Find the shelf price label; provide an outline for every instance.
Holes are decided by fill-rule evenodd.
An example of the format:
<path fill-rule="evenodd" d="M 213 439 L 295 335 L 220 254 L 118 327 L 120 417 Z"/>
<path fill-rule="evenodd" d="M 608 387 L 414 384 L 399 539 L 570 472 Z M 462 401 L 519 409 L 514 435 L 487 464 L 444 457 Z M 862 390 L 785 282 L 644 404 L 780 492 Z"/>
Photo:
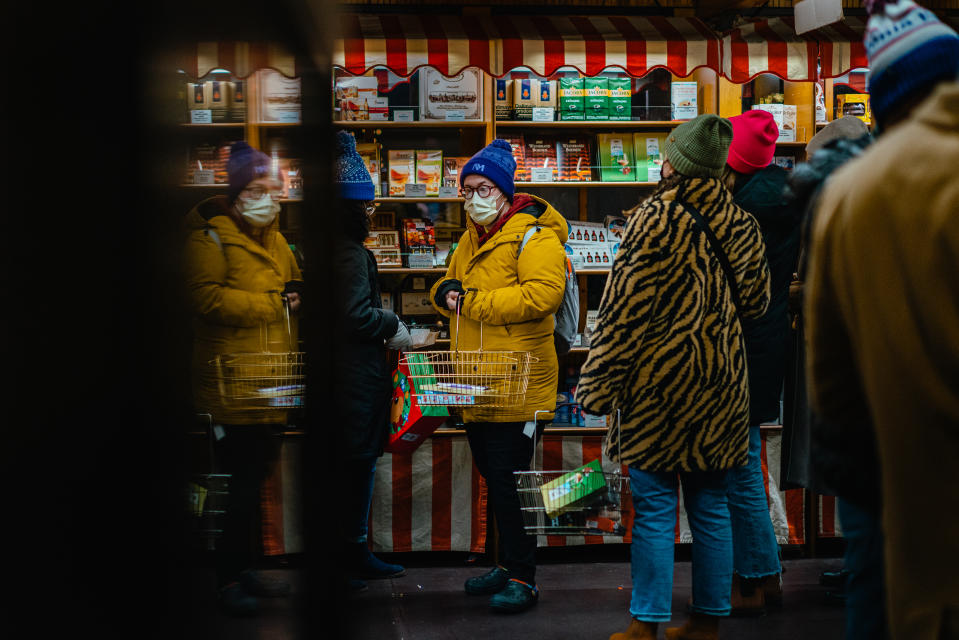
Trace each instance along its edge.
<path fill-rule="evenodd" d="M 405 193 L 405 197 L 418 198 L 422 198 L 426 197 L 426 183 L 411 184 L 409 183 L 404 185 Z"/>
<path fill-rule="evenodd" d="M 214 170 L 194 170 L 194 184 L 210 185 L 214 184 Z"/>
<path fill-rule="evenodd" d="M 413 110 L 397 110 L 399 109 L 393 111 L 394 117 L 394 121 L 399 122 L 414 122 L 414 114 Z"/>
<path fill-rule="evenodd" d="M 212 124 L 212 110 L 207 109 L 203 110 L 191 110 L 190 113 L 191 124 Z"/>
<path fill-rule="evenodd" d="M 534 107 L 532 110 L 532 120 L 535 122 L 553 122 L 555 118 L 554 108 L 550 107 Z"/>
<path fill-rule="evenodd" d="M 440 186 L 439 191 L 438 198 L 459 198 L 459 191 L 457 187 L 445 186 Z"/>
<path fill-rule="evenodd" d="M 445 114 L 445 121 L 464 121 L 466 112 L 461 110 L 457 110 L 453 111 L 447 111 Z"/>
<path fill-rule="evenodd" d="M 553 169 L 550 167 L 535 167 L 531 169 L 531 182 L 553 182 Z"/>

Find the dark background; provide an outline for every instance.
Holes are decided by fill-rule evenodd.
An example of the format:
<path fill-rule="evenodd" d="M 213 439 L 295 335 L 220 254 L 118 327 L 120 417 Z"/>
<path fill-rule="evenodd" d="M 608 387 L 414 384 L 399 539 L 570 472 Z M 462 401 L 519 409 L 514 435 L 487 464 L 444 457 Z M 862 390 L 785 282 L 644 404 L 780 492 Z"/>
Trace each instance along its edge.
<path fill-rule="evenodd" d="M 2 637 L 188 638 L 197 627 L 189 590 L 195 566 L 185 525 L 186 431 L 193 421 L 189 383 L 189 318 L 179 286 L 179 221 L 187 211 L 174 193 L 179 180 L 172 112 L 161 98 L 172 79 L 162 64 L 163 54 L 179 41 L 274 39 L 284 43 L 301 58 L 304 101 L 304 234 L 313 250 L 311 266 L 322 273 L 326 239 L 317 227 L 333 213 L 316 204 L 330 201 L 329 62 L 311 68 L 312 54 L 327 49 L 323 21 L 305 13 L 306 2 L 174 2 L 151 3 L 14 3 L 5 39 L 4 162 L 4 361 L 8 370 L 2 399 L 5 508 Z M 306 555 L 310 597 L 301 613 L 310 637 L 337 637 L 342 592 L 321 552 Z M 312 469 L 336 470 L 336 433 L 317 411 L 307 417 L 306 500 L 314 499 Z M 307 314 L 311 352 L 308 405 L 321 407 L 326 377 L 336 364 L 323 359 L 330 338 L 323 314 Z M 323 519 L 337 508 L 334 496 L 327 495 L 322 510 L 307 509 L 308 549 L 330 549 L 331 538 Z M 308 280 L 305 300 L 323 300 L 323 281 Z M 332 11 L 330 2 L 315 2 L 316 9 Z"/>

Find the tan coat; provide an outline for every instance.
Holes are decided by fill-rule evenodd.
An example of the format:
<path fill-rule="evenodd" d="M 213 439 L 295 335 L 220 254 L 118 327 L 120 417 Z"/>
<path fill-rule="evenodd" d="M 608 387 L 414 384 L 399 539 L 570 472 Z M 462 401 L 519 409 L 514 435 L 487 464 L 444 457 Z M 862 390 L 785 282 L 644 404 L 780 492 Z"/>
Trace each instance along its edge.
<path fill-rule="evenodd" d="M 959 575 L 955 563 L 959 552 L 959 476 L 955 468 L 959 455 L 959 162 L 959 83 L 945 84 L 913 113 L 912 119 L 888 130 L 859 158 L 840 169 L 828 182 L 815 220 L 806 298 L 808 386 L 813 409 L 839 426 L 870 415 L 877 439 L 882 477 L 885 566 L 892 637 L 913 640 L 937 640 L 945 607 L 959 607 Z"/>

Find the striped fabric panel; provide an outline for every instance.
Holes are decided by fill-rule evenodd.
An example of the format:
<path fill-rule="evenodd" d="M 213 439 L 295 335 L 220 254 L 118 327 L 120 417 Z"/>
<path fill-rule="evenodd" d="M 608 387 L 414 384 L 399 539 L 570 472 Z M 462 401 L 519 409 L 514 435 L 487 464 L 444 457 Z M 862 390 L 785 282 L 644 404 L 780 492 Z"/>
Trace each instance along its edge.
<path fill-rule="evenodd" d="M 184 48 L 177 53 L 175 61 L 179 69 L 183 70 L 189 77 L 195 79 L 204 76 L 214 69 L 222 68 L 231 72 L 235 77 L 246 78 L 259 69 L 272 68 L 288 77 L 298 77 L 301 73 L 291 52 L 280 43 L 263 42 L 220 41 L 214 42 L 206 41 Z"/>

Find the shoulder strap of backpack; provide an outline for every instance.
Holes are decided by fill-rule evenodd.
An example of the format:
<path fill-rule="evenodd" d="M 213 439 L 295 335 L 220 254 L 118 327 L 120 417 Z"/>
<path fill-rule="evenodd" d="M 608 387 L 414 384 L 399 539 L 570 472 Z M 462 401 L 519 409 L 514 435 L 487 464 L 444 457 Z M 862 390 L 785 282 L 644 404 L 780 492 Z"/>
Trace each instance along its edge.
<path fill-rule="evenodd" d="M 211 227 L 206 227 L 205 230 L 206 234 L 213 240 L 218 247 L 222 250 L 222 242 L 216 230 Z"/>
<path fill-rule="evenodd" d="M 721 244 L 709 226 L 695 207 L 685 202 L 680 203 L 686 211 L 693 217 L 695 221 L 705 234 L 717 257 L 725 274 L 730 287 L 732 300 L 737 311 L 737 315 L 741 316 L 742 312 L 738 286 L 733 269 Z"/>
<path fill-rule="evenodd" d="M 538 226 L 530 226 L 526 231 L 523 238 L 517 255 L 517 260 L 528 242 L 535 233 L 542 228 Z"/>

